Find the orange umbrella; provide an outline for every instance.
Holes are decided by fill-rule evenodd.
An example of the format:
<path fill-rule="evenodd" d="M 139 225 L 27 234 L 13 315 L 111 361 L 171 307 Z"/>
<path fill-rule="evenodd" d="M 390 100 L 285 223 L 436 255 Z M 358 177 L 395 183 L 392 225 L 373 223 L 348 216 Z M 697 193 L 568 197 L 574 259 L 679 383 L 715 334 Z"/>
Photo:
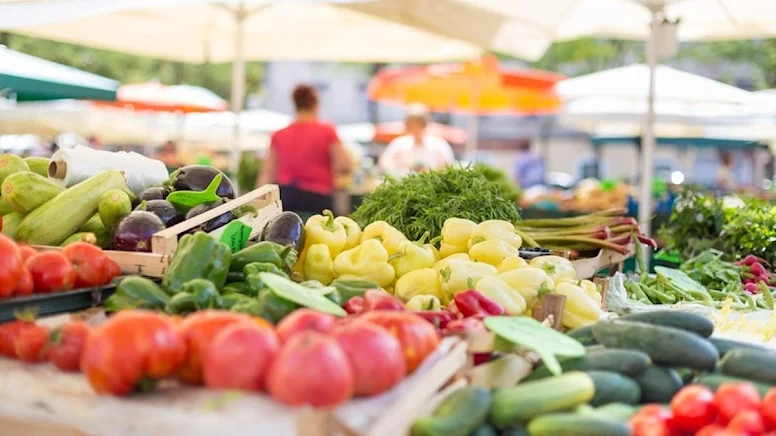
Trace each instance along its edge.
<path fill-rule="evenodd" d="M 448 142 L 452 144 L 464 144 L 467 140 L 467 135 L 465 131 L 461 129 L 446 125 L 437 123 L 430 123 L 428 126 L 428 132 L 429 134 L 443 138 Z M 373 141 L 377 143 L 388 143 L 397 137 L 405 134 L 406 130 L 403 122 L 388 122 L 378 124 L 375 130 Z"/>
<path fill-rule="evenodd" d="M 116 102 L 94 102 L 95 105 L 127 108 L 135 110 L 145 110 L 165 112 L 176 112 L 187 113 L 221 111 L 227 110 L 227 102 L 223 99 L 209 90 L 201 87 L 186 85 L 175 85 L 169 86 L 156 83 L 122 85 L 118 90 Z"/>

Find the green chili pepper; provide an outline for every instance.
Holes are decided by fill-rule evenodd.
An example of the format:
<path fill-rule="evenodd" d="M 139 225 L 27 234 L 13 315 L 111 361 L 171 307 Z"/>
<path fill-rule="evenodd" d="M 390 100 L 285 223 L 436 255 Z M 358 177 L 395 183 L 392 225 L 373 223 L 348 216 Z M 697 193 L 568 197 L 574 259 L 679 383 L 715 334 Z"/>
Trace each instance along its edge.
<path fill-rule="evenodd" d="M 227 284 L 221 291 L 221 295 L 225 295 L 234 293 L 241 294 L 246 294 L 248 286 L 246 282 L 242 281 L 240 282 L 235 282 Z"/>
<path fill-rule="evenodd" d="M 244 267 L 253 262 L 270 263 L 285 271 L 289 271 L 296 264 L 297 258 L 297 252 L 290 246 L 285 247 L 269 241 L 264 241 L 245 248 L 234 254 L 230 268 L 230 271 L 237 272 L 242 272 Z"/>
<path fill-rule="evenodd" d="M 244 301 L 255 301 L 255 299 L 245 295 L 238 293 L 230 293 L 232 294 L 223 295 L 222 298 L 223 309 L 233 309 L 235 305 L 239 302 Z"/>
<path fill-rule="evenodd" d="M 286 300 L 276 295 L 275 293 L 268 290 L 263 290 L 258 299 L 259 307 L 259 316 L 276 325 L 280 320 L 293 311 L 298 307 L 295 303 Z"/>
<path fill-rule="evenodd" d="M 282 271 L 277 265 L 267 262 L 253 262 L 243 267 L 243 274 L 245 277 L 263 272 L 267 272 L 287 277 L 287 274 Z"/>
<path fill-rule="evenodd" d="M 380 289 L 380 286 L 374 282 L 365 280 L 347 279 L 336 279 L 329 285 L 336 288 L 341 298 L 342 304 L 344 304 L 353 297 L 362 297 L 368 290 L 375 289 Z"/>
<path fill-rule="evenodd" d="M 238 300 L 230 309 L 231 311 L 236 312 L 243 313 L 254 316 L 259 317 L 261 316 L 261 306 L 258 300 L 253 298 L 247 297 L 247 298 Z"/>
<path fill-rule="evenodd" d="M 170 299 L 165 308 L 165 312 L 176 315 L 183 315 L 194 312 L 198 310 L 194 296 L 192 294 L 184 292 L 179 292 Z"/>
<path fill-rule="evenodd" d="M 199 310 L 221 308 L 223 304 L 221 296 L 213 283 L 204 279 L 194 279 L 183 284 L 182 288 L 182 292 L 191 294 L 194 298 L 195 304 Z"/>
<path fill-rule="evenodd" d="M 104 304 L 105 311 L 112 312 L 129 309 L 149 309 L 162 310 L 168 302 L 170 298 L 158 285 L 149 279 L 137 276 L 132 276 L 123 279 L 117 287 L 115 293 L 108 298 Z"/>

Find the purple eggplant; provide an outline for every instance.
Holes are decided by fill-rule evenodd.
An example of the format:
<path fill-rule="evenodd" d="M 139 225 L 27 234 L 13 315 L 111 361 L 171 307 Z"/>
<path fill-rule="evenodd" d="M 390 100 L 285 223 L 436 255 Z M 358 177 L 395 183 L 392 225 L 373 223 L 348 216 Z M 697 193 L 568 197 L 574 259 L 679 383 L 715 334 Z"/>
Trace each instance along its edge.
<path fill-rule="evenodd" d="M 158 216 L 150 212 L 136 210 L 120 220 L 113 238 L 113 247 L 118 250 L 124 251 L 145 252 L 151 252 L 151 240 L 153 235 L 165 228 L 164 224 Z"/>
<path fill-rule="evenodd" d="M 139 201 L 164 200 L 171 191 L 163 187 L 149 187 L 142 192 L 139 196 Z"/>
<path fill-rule="evenodd" d="M 217 174 L 223 174 L 222 180 L 218 187 L 216 193 L 219 197 L 231 199 L 235 198 L 236 192 L 234 185 L 228 177 L 216 168 L 204 165 L 189 165 L 181 168 L 172 173 L 170 177 L 170 184 L 175 191 L 204 191 L 213 180 Z"/>
<path fill-rule="evenodd" d="M 141 203 L 137 210 L 144 210 L 153 213 L 158 216 L 166 227 L 170 227 L 183 221 L 184 217 L 180 215 L 172 204 L 165 200 L 161 199 L 157 200 L 152 200 Z"/>
<path fill-rule="evenodd" d="M 202 231 L 208 233 L 227 224 L 236 218 L 237 218 L 230 210 L 214 218 L 191 230 L 191 232 Z M 214 202 L 201 204 L 189 210 L 185 218 L 188 220 L 194 217 L 224 204 L 224 200 L 219 200 Z"/>

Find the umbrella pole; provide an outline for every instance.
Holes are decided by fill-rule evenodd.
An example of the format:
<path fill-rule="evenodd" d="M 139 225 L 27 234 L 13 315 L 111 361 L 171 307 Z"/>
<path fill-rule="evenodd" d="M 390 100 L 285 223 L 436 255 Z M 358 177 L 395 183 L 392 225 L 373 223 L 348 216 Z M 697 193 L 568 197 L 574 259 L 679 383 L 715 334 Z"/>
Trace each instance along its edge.
<path fill-rule="evenodd" d="M 244 45 L 244 22 L 247 16 L 244 3 L 240 3 L 234 13 L 235 23 L 235 55 L 232 68 L 231 89 L 231 109 L 235 116 L 235 120 L 233 134 L 233 142 L 231 151 L 229 168 L 233 176 L 236 175 L 239 163 L 241 146 L 240 114 L 242 109 L 245 93 L 245 68 Z"/>
<path fill-rule="evenodd" d="M 657 33 L 659 25 L 659 16 L 660 9 L 655 8 L 651 10 L 651 29 L 647 45 L 647 59 L 649 70 L 648 101 L 642 145 L 641 162 L 641 181 L 638 216 L 640 227 L 647 236 L 651 233 L 650 223 L 652 212 L 652 187 L 654 168 L 655 143 L 654 130 L 655 113 L 654 108 L 657 59 Z"/>

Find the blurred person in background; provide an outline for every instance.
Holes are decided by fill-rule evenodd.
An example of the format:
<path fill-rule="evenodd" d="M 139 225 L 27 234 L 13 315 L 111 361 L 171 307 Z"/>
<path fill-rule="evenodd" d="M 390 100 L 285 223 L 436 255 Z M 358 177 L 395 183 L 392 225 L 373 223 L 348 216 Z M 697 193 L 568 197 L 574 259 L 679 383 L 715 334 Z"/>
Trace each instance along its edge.
<path fill-rule="evenodd" d="M 154 158 L 161 161 L 165 163 L 165 164 L 169 170 L 174 170 L 178 168 L 181 164 L 180 158 L 177 150 L 177 146 L 173 140 L 167 140 L 161 148 L 160 152 L 155 155 Z"/>
<path fill-rule="evenodd" d="M 545 171 L 543 158 L 531 150 L 531 140 L 528 138 L 523 138 L 518 141 L 517 148 L 517 157 L 515 161 L 513 173 L 513 179 L 523 190 L 537 185 L 541 185 L 545 183 Z"/>
<path fill-rule="evenodd" d="M 733 169 L 733 154 L 729 151 L 720 151 L 720 160 L 721 164 L 717 172 L 717 188 L 724 193 L 727 193 L 735 191 L 736 185 L 735 175 Z"/>
<path fill-rule="evenodd" d="M 274 133 L 257 181 L 259 186 L 272 183 L 279 184 L 284 209 L 296 212 L 303 216 L 320 213 L 323 209 L 333 209 L 333 194 L 335 187 L 335 177 L 349 173 L 351 169 L 351 162 L 346 151 L 341 142 L 333 125 L 319 121 L 318 115 L 319 102 L 316 90 L 309 85 L 299 85 L 293 90 L 292 97 L 296 111 L 295 119 L 289 126 Z"/>
<path fill-rule="evenodd" d="M 396 138 L 389 144 L 379 159 L 379 167 L 385 173 L 395 177 L 402 177 L 414 171 L 424 171 L 440 169 L 455 162 L 455 157 L 451 147 L 445 139 L 427 134 L 426 129 L 430 121 L 430 117 L 427 108 L 420 104 L 412 104 L 408 108 L 405 124 L 407 134 Z"/>

